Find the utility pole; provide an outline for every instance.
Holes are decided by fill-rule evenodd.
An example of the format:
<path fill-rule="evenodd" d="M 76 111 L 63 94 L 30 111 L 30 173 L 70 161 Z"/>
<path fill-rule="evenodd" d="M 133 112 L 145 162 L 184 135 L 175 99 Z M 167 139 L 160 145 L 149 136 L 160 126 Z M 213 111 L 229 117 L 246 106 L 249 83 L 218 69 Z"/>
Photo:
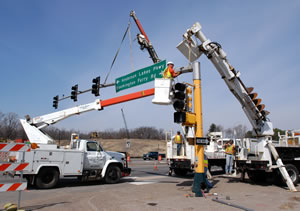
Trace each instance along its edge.
<path fill-rule="evenodd" d="M 196 115 L 196 137 L 194 142 L 195 146 L 195 171 L 193 187 L 193 192 L 195 192 L 195 196 L 198 197 L 202 197 L 203 195 L 201 189 L 201 183 L 205 183 L 204 157 L 204 145 L 196 145 L 197 139 L 201 139 L 203 136 L 203 130 L 202 109 L 202 104 L 201 85 L 200 66 L 200 62 L 194 62 L 193 65 L 193 72 L 194 94 L 194 111 Z"/>

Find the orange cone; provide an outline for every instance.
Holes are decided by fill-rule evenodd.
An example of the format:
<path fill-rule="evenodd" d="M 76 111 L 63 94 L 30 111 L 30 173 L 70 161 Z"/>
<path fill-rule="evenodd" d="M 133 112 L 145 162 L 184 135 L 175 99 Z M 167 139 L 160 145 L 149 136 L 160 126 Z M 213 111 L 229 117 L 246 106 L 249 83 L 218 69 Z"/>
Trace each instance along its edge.
<path fill-rule="evenodd" d="M 130 160 L 130 156 L 128 152 L 127 157 L 127 162 L 132 162 Z"/>
<path fill-rule="evenodd" d="M 154 170 L 158 170 L 157 163 L 155 160 L 154 169 Z"/>
<path fill-rule="evenodd" d="M 162 157 L 161 159 L 161 155 L 159 155 L 158 160 L 161 161 Z"/>

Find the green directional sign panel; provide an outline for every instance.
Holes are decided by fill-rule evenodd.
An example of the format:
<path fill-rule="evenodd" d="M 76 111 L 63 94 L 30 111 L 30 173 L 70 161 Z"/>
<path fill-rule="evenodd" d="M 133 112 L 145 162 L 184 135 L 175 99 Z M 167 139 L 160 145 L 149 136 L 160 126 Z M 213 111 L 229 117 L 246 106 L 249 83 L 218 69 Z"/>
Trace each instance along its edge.
<path fill-rule="evenodd" d="M 143 84 L 152 81 L 156 78 L 162 78 L 163 72 L 163 71 L 166 67 L 166 60 L 160 62 L 150 66 L 141 69 L 124 76 L 115 79 L 115 82 L 116 92 L 126 89 Z"/>

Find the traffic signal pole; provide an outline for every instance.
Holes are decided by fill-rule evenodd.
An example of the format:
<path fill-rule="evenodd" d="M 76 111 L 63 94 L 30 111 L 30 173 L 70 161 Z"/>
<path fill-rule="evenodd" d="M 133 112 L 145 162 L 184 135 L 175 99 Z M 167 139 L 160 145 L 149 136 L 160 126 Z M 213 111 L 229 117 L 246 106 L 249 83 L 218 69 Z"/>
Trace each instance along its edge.
<path fill-rule="evenodd" d="M 201 85 L 200 66 L 200 62 L 194 62 L 193 65 L 193 72 L 194 94 L 194 111 L 196 115 L 196 129 L 195 133 L 196 137 L 194 142 L 195 146 L 195 171 L 193 187 L 193 193 L 194 191 L 196 197 L 202 197 L 203 195 L 201 189 L 201 184 L 206 182 L 205 181 L 204 156 L 204 145 L 197 145 L 196 143 L 196 139 L 198 138 L 202 138 L 203 136 L 203 129 L 202 110 L 202 106 Z"/>

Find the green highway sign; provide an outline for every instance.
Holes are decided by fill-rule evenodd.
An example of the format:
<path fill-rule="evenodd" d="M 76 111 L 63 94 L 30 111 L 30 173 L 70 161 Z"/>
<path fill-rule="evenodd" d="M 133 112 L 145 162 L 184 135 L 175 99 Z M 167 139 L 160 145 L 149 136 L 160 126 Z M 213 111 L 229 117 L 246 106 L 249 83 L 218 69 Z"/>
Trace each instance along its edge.
<path fill-rule="evenodd" d="M 162 78 L 163 72 L 163 71 L 166 67 L 166 60 L 160 62 L 150 66 L 141 69 L 124 76 L 115 79 L 115 84 L 116 92 L 126 89 L 143 84 L 152 81 L 156 78 Z"/>

